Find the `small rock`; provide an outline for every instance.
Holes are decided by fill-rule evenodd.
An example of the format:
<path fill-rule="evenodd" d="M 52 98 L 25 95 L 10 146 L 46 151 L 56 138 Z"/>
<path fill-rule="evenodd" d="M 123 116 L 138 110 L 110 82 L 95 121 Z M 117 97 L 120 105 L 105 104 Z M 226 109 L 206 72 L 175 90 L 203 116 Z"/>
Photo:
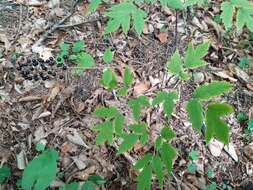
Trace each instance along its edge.
<path fill-rule="evenodd" d="M 193 74 L 193 79 L 195 83 L 200 83 L 204 82 L 205 78 L 204 74 L 202 72 L 198 72 Z"/>

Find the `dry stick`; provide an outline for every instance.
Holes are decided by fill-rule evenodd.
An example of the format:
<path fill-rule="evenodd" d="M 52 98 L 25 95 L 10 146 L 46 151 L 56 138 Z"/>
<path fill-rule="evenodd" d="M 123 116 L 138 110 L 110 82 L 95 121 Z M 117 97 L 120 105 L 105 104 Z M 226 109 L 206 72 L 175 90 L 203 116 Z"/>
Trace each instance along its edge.
<path fill-rule="evenodd" d="M 68 15 L 58 22 L 58 23 L 51 25 L 50 30 L 49 30 L 40 37 L 40 39 L 32 46 L 36 46 L 34 47 L 38 46 L 47 39 L 50 34 L 51 34 L 57 29 L 68 19 L 74 14 L 75 8 L 79 0 L 75 0 L 72 2 L 74 2 L 72 6 L 71 11 Z"/>
<path fill-rule="evenodd" d="M 178 36 L 178 29 L 177 31 L 178 25 L 178 12 L 176 9 L 176 18 L 175 23 L 176 21 L 175 26 L 175 51 L 176 51 L 178 44 L 177 45 L 178 38 L 177 40 Z"/>

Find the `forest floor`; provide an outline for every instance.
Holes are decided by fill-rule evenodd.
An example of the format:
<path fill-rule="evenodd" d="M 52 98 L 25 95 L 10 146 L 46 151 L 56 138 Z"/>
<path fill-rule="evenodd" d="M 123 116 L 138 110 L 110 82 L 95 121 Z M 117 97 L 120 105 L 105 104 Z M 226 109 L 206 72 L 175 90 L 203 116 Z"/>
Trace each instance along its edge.
<path fill-rule="evenodd" d="M 3 188 L 8 189 L 17 189 L 16 184 L 17 180 L 21 178 L 25 165 L 38 154 L 35 148 L 37 143 L 42 142 L 48 147 L 54 148 L 60 152 L 59 170 L 63 175 L 56 180 L 50 188 L 57 188 L 66 182 L 79 181 L 85 181 L 88 176 L 95 174 L 104 177 L 107 182 L 103 187 L 108 190 L 131 189 L 136 189 L 135 173 L 130 166 L 152 147 L 136 147 L 127 155 L 116 155 L 115 147 L 106 144 L 101 146 L 94 145 L 96 134 L 91 127 L 99 121 L 90 114 L 100 105 L 110 106 L 115 105 L 127 116 L 130 123 L 132 119 L 126 100 L 142 95 L 153 97 L 155 93 L 163 89 L 171 90 L 176 89 L 180 92 L 180 101 L 169 123 L 159 110 L 147 109 L 145 113 L 144 119 L 149 125 L 151 139 L 156 139 L 163 125 L 170 125 L 178 136 L 171 143 L 178 151 L 178 156 L 174 164 L 173 177 L 165 182 L 166 189 L 199 190 L 205 189 L 209 184 L 216 183 L 218 189 L 247 189 L 246 186 L 253 183 L 253 134 L 246 132 L 248 121 L 239 122 L 237 118 L 239 113 L 245 113 L 250 118 L 253 111 L 253 34 L 246 30 L 239 33 L 225 31 L 219 23 L 220 5 L 217 1 L 211 1 L 203 8 L 194 7 L 183 11 L 174 11 L 162 8 L 157 4 L 143 8 L 148 11 L 147 21 L 142 35 L 138 36 L 131 30 L 127 36 L 120 31 L 111 34 L 108 38 L 104 38 L 103 31 L 106 21 L 104 14 L 106 7 L 101 7 L 94 13 L 87 15 L 88 1 L 80 1 L 74 6 L 70 0 L 27 0 L 12 1 L 4 0 L 0 2 L 0 156 L 0 166 L 7 165 L 12 168 L 12 175 Z M 234 84 L 234 90 L 220 99 L 233 105 L 235 112 L 226 119 L 231 129 L 230 143 L 229 148 L 216 141 L 212 141 L 208 146 L 204 142 L 204 137 L 195 132 L 188 120 L 184 102 L 189 99 L 191 93 L 197 86 L 215 80 L 225 80 Z M 83 76 L 72 76 L 68 69 L 64 74 L 64 78 L 41 81 L 28 81 L 21 78 L 16 66 L 18 61 L 35 58 L 39 56 L 46 59 L 50 56 L 54 57 L 59 50 L 59 44 L 63 42 L 71 43 L 82 39 L 86 45 L 86 50 L 94 57 L 96 64 L 94 69 L 87 70 Z M 179 82 L 177 78 L 166 73 L 166 64 L 177 47 L 183 56 L 187 45 L 190 41 L 197 44 L 207 40 L 213 41 L 208 54 L 205 58 L 209 65 L 193 71 L 191 80 L 184 82 Z M 102 62 L 103 53 L 107 47 L 112 47 L 114 54 L 112 65 L 118 75 L 122 75 L 125 65 L 129 66 L 134 73 L 135 82 L 127 98 L 115 98 L 114 94 L 102 87 L 99 83 L 104 66 Z M 188 166 L 192 162 L 188 155 L 193 151 L 198 151 L 198 157 L 195 163 L 197 167 L 196 171 L 190 172 Z M 49 35 L 45 35 L 53 26 L 58 26 Z M 58 23 L 69 14 L 72 14 L 62 23 Z M 213 177 L 208 177 L 207 171 L 213 172 Z M 155 182 L 152 189 L 159 189 Z M 242 65 L 246 62 L 248 66 Z"/>

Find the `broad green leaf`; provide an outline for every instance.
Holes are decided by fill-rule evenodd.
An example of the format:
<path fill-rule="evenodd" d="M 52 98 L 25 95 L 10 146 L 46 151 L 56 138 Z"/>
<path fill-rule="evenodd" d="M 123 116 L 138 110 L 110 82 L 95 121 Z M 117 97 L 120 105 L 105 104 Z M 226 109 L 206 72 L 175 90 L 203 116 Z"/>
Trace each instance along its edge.
<path fill-rule="evenodd" d="M 98 185 L 101 185 L 106 183 L 106 180 L 104 179 L 100 176 L 96 175 L 91 175 L 93 176 L 89 176 L 88 179 L 90 181 Z"/>
<path fill-rule="evenodd" d="M 147 129 L 148 127 L 146 123 L 141 123 L 139 124 L 134 124 L 128 125 L 128 128 L 132 130 L 135 134 L 141 135 L 147 132 Z"/>
<path fill-rule="evenodd" d="M 142 146 L 143 145 L 144 146 L 147 142 L 148 144 L 149 139 L 149 135 L 147 131 L 141 135 L 139 140 Z"/>
<path fill-rule="evenodd" d="M 138 35 L 140 35 L 142 32 L 143 31 L 145 22 L 144 19 L 146 17 L 146 13 L 140 9 L 137 9 L 133 15 L 132 14 L 133 18 L 133 25 Z"/>
<path fill-rule="evenodd" d="M 110 90 L 114 89 L 118 85 L 116 75 L 110 68 L 107 68 L 103 73 L 101 83 L 105 86 Z"/>
<path fill-rule="evenodd" d="M 253 8 L 252 10 L 247 8 L 240 8 L 237 12 L 236 24 L 237 30 L 238 31 L 240 31 L 243 27 L 245 24 L 249 29 L 251 31 L 253 31 Z M 253 6 L 252 4 L 251 6 Z"/>
<path fill-rule="evenodd" d="M 164 174 L 163 171 L 163 164 L 161 158 L 157 156 L 154 156 L 152 162 L 152 167 L 156 175 L 159 182 L 160 188 L 163 189 Z"/>
<path fill-rule="evenodd" d="M 102 2 L 101 0 L 94 0 L 90 1 L 90 3 L 88 7 L 88 13 L 92 13 L 92 12 L 96 11 L 96 10 L 98 7 Z"/>
<path fill-rule="evenodd" d="M 0 169 L 0 187 L 1 185 L 6 179 L 10 177 L 11 173 L 11 169 L 10 168 L 6 166 L 2 166 Z"/>
<path fill-rule="evenodd" d="M 176 137 L 176 136 L 173 130 L 168 127 L 164 127 L 161 131 L 161 136 L 165 139 L 167 140 L 165 141 L 169 141 L 175 137 Z"/>
<path fill-rule="evenodd" d="M 83 50 L 84 50 L 85 46 L 86 47 L 83 41 L 81 40 L 79 41 L 78 41 L 73 44 L 72 51 L 74 53 L 78 53 Z"/>
<path fill-rule="evenodd" d="M 177 49 L 175 53 L 172 55 L 171 60 L 167 62 L 167 67 L 170 73 L 177 75 L 178 75 L 183 71 L 180 55 L 178 49 Z"/>
<path fill-rule="evenodd" d="M 111 82 L 113 77 L 113 73 L 111 69 L 109 68 L 107 69 L 103 72 L 102 79 L 102 81 L 103 85 L 108 86 L 109 86 Z"/>
<path fill-rule="evenodd" d="M 21 185 L 24 190 L 29 190 L 33 188 L 35 190 L 43 190 L 49 187 L 50 183 L 55 179 L 57 171 L 57 166 L 58 154 L 55 150 L 51 149 L 45 151 L 40 155 L 29 162 L 23 173 Z"/>
<path fill-rule="evenodd" d="M 78 190 L 79 184 L 77 182 L 73 182 L 69 184 L 65 184 L 62 188 L 61 186 L 60 190 Z"/>
<path fill-rule="evenodd" d="M 115 31 L 120 28 L 120 25 L 122 28 L 124 33 L 126 34 L 130 28 L 130 23 L 131 19 L 133 22 L 133 26 L 138 34 L 140 35 L 142 33 L 144 26 L 144 19 L 147 15 L 144 11 L 138 8 L 133 2 L 129 1 L 126 1 L 121 3 L 115 4 L 106 12 L 106 16 L 108 16 L 109 20 L 106 27 L 105 28 L 105 34 L 107 34 Z"/>
<path fill-rule="evenodd" d="M 113 59 L 113 53 L 110 48 L 106 48 L 106 49 L 103 56 L 103 61 L 107 64 L 111 63 Z"/>
<path fill-rule="evenodd" d="M 124 71 L 124 76 L 123 80 L 124 84 L 126 87 L 130 87 L 132 85 L 133 81 L 133 75 L 129 67 L 126 67 Z"/>
<path fill-rule="evenodd" d="M 222 117 L 233 112 L 233 108 L 228 104 L 224 103 L 211 103 L 213 104 L 209 104 L 207 109 L 206 116 L 206 143 L 208 144 L 212 138 L 216 138 L 220 141 L 225 144 L 228 144 L 229 142 L 229 129 L 228 125 L 220 118 Z"/>
<path fill-rule="evenodd" d="M 113 143 L 113 137 L 114 127 L 112 122 L 110 121 L 106 121 L 100 124 L 95 125 L 93 128 L 93 130 L 99 131 L 99 133 L 96 138 L 96 144 L 99 145 L 100 145 L 107 141 L 110 145 Z"/>
<path fill-rule="evenodd" d="M 70 45 L 64 42 L 60 44 L 60 48 L 61 52 L 68 52 L 69 50 Z"/>
<path fill-rule="evenodd" d="M 146 107 L 150 105 L 149 102 L 148 98 L 145 96 L 139 96 L 137 99 L 133 99 L 129 100 L 128 104 L 132 110 L 134 118 L 136 119 L 134 120 L 138 120 L 140 117 L 141 112 L 141 108 Z"/>
<path fill-rule="evenodd" d="M 90 181 L 89 180 L 85 182 L 82 187 L 81 190 L 96 190 L 96 188 L 94 184 Z"/>
<path fill-rule="evenodd" d="M 158 137 L 155 141 L 155 149 L 158 150 L 161 148 L 163 141 L 162 137 Z"/>
<path fill-rule="evenodd" d="M 134 134 L 127 134 L 123 136 L 123 141 L 119 146 L 117 154 L 121 154 L 131 149 L 136 143 L 138 139 L 138 136 Z"/>
<path fill-rule="evenodd" d="M 191 150 L 191 152 L 189 154 L 190 159 L 194 161 L 194 160 L 198 160 L 199 156 L 198 152 L 194 150 Z"/>
<path fill-rule="evenodd" d="M 120 23 L 118 19 L 112 19 L 108 21 L 106 26 L 104 30 L 104 34 L 108 34 L 115 31 L 120 28 Z"/>
<path fill-rule="evenodd" d="M 233 18 L 234 8 L 233 4 L 232 4 L 228 1 L 226 1 L 222 3 L 221 6 L 222 13 L 221 14 L 221 18 L 223 22 L 226 29 L 227 30 L 231 28 L 233 24 Z"/>
<path fill-rule="evenodd" d="M 181 0 L 160 0 L 161 5 L 165 7 L 165 6 L 175 9 L 183 9 L 184 7 L 184 6 Z"/>
<path fill-rule="evenodd" d="M 189 173 L 195 173 L 197 170 L 197 165 L 194 163 L 190 163 L 189 165 L 188 163 L 187 170 Z"/>
<path fill-rule="evenodd" d="M 192 127 L 196 129 L 200 132 L 203 124 L 203 113 L 204 111 L 201 104 L 198 100 L 194 99 L 191 99 L 187 104 L 186 111 L 187 109 L 189 119 L 192 124 Z"/>
<path fill-rule="evenodd" d="M 36 150 L 40 152 L 40 151 L 44 151 L 45 149 L 45 145 L 42 143 L 37 143 L 36 146 Z"/>
<path fill-rule="evenodd" d="M 93 58 L 90 54 L 84 52 L 80 52 L 79 54 L 71 56 L 73 57 L 71 58 L 79 63 L 74 69 L 74 73 L 80 75 L 85 69 L 90 68 L 95 65 L 95 62 Z"/>
<path fill-rule="evenodd" d="M 115 133 L 119 135 L 121 135 L 123 131 L 124 123 L 125 119 L 124 121 L 125 118 L 121 115 L 119 115 L 115 117 L 114 122 Z"/>
<path fill-rule="evenodd" d="M 155 98 L 153 99 L 152 104 L 153 106 L 158 104 L 163 103 L 163 107 L 164 111 L 168 118 L 170 118 L 174 108 L 175 102 L 178 99 L 177 94 L 177 93 L 173 91 L 174 92 L 168 92 L 170 93 L 164 92 L 159 92 Z"/>
<path fill-rule="evenodd" d="M 192 6 L 198 4 L 200 6 L 204 4 L 205 0 L 188 0 L 184 3 L 184 7 Z"/>
<path fill-rule="evenodd" d="M 137 179 L 137 189 L 140 190 L 150 190 L 151 186 L 151 185 L 152 169 L 150 165 L 147 165 L 141 172 L 137 178 L 136 181 Z"/>
<path fill-rule="evenodd" d="M 128 88 L 124 86 L 124 87 L 119 88 L 117 92 L 117 96 L 120 96 L 118 97 L 122 96 L 126 96 L 128 92 Z"/>
<path fill-rule="evenodd" d="M 169 174 L 172 171 L 174 159 L 176 158 L 177 154 L 176 150 L 169 144 L 165 143 L 164 142 L 161 148 L 160 152 L 163 162 L 165 165 L 168 171 Z"/>
<path fill-rule="evenodd" d="M 113 118 L 119 115 L 120 114 L 118 110 L 116 109 L 118 108 L 112 107 L 108 107 L 110 108 L 104 107 L 98 107 L 100 108 L 95 108 L 97 109 L 93 112 L 93 116 L 94 115 L 98 117 L 104 118 L 105 119 L 109 118 Z"/>
<path fill-rule="evenodd" d="M 209 45 L 210 45 L 209 42 L 206 42 L 199 45 L 195 48 L 194 47 L 192 43 L 189 43 L 186 53 L 184 61 L 184 64 L 186 68 L 192 69 L 203 66 L 207 64 L 203 59 L 204 56 L 208 53 Z"/>
<path fill-rule="evenodd" d="M 194 98 L 202 100 L 207 100 L 213 97 L 218 96 L 219 96 L 232 90 L 233 86 L 232 84 L 224 81 L 217 81 L 215 82 L 214 82 L 200 86 L 194 91 L 193 96 Z"/>
<path fill-rule="evenodd" d="M 137 161 L 133 167 L 135 168 L 133 169 L 139 170 L 143 168 L 147 165 L 149 165 L 147 164 L 151 161 L 152 157 L 152 154 L 148 153 L 146 153 L 141 159 Z"/>

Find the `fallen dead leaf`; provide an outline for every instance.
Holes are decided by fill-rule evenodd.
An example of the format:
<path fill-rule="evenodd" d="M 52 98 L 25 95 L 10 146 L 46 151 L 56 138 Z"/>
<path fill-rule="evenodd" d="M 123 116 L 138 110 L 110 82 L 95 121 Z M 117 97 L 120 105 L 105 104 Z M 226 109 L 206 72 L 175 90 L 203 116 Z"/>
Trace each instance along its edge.
<path fill-rule="evenodd" d="M 38 119 L 39 119 L 47 117 L 51 115 L 51 112 L 49 111 L 47 111 L 42 113 L 38 116 L 37 120 Z"/>
<path fill-rule="evenodd" d="M 135 84 L 134 88 L 134 92 L 138 95 L 144 94 L 150 87 L 150 83 L 146 81 L 142 82 L 141 82 L 137 84 Z"/>
<path fill-rule="evenodd" d="M 41 100 L 41 97 L 37 96 L 30 95 L 32 96 L 27 96 L 19 99 L 18 101 L 21 102 L 28 102 L 32 101 Z"/>
<path fill-rule="evenodd" d="M 163 43 L 167 42 L 168 38 L 168 33 L 166 32 L 161 32 L 155 36 L 159 39 L 159 40 L 162 44 Z"/>
<path fill-rule="evenodd" d="M 235 162 L 238 162 L 238 157 L 234 147 L 232 143 L 228 143 L 230 144 L 226 146 L 224 146 L 225 153 L 226 151 L 232 158 Z"/>
<path fill-rule="evenodd" d="M 208 145 L 208 147 L 212 155 L 216 157 L 220 156 L 221 153 L 224 146 L 224 144 L 215 139 L 212 139 Z"/>
<path fill-rule="evenodd" d="M 0 34 L 0 41 L 4 43 L 5 47 L 5 51 L 7 52 L 8 51 L 10 47 L 10 43 L 7 36 L 5 35 L 7 34 L 1 33 Z"/>

